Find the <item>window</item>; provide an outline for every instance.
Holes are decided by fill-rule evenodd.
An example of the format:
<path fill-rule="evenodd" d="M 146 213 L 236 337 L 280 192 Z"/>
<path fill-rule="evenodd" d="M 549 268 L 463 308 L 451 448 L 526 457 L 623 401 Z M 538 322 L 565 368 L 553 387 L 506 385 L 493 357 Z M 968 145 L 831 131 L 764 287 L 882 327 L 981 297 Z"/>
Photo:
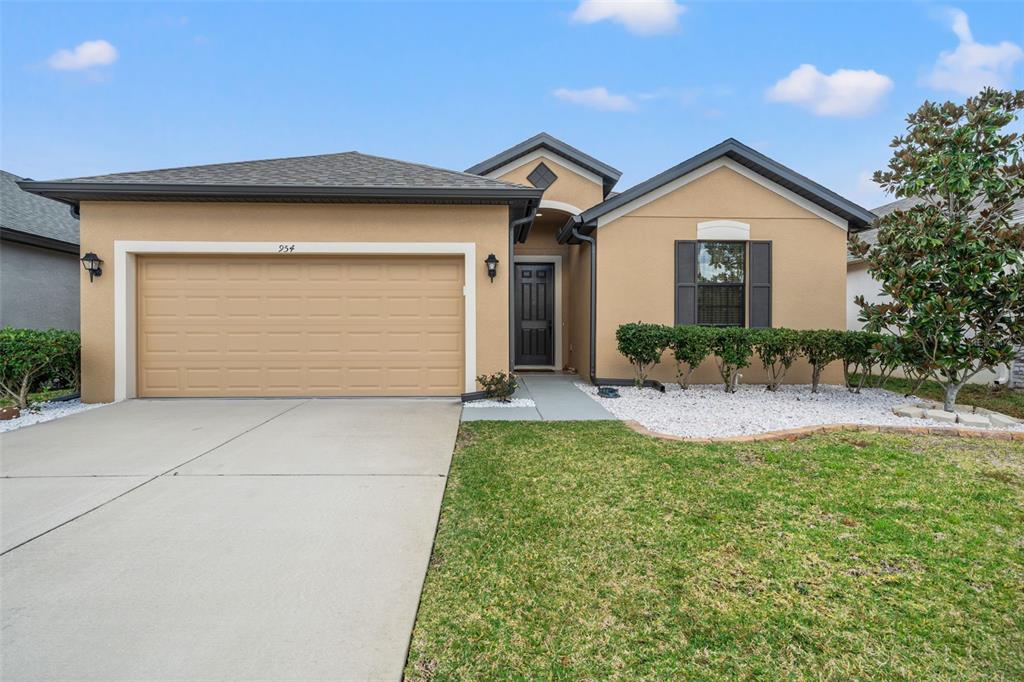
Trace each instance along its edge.
<path fill-rule="evenodd" d="M 703 241 L 698 243 L 697 262 L 697 324 L 715 326 L 745 326 L 745 296 L 746 246 L 745 242 Z"/>

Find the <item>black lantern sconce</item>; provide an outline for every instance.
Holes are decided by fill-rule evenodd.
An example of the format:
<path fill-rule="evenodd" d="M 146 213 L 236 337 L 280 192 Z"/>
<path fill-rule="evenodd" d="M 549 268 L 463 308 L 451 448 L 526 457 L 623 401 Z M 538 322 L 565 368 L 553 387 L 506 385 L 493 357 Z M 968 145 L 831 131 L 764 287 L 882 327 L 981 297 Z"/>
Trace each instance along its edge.
<path fill-rule="evenodd" d="M 81 260 L 83 267 L 89 274 L 90 282 L 92 282 L 94 278 L 102 275 L 102 270 L 101 266 L 103 262 L 94 252 L 88 252 L 79 260 Z"/>
<path fill-rule="evenodd" d="M 487 268 L 487 273 L 492 283 L 497 273 L 497 266 L 499 261 L 495 255 L 492 252 L 484 261 Z"/>

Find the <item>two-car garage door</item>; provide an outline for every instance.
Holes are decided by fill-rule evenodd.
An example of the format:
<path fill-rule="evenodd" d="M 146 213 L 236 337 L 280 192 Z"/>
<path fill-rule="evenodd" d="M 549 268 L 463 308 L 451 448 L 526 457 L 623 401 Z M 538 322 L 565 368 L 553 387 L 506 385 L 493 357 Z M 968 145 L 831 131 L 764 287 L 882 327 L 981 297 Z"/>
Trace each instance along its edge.
<path fill-rule="evenodd" d="M 223 396 L 457 395 L 464 389 L 464 347 L 463 258 L 443 256 L 305 256 L 286 254 L 278 256 L 231 256 L 163 255 L 139 256 L 137 264 L 137 388 L 139 397 Z"/>

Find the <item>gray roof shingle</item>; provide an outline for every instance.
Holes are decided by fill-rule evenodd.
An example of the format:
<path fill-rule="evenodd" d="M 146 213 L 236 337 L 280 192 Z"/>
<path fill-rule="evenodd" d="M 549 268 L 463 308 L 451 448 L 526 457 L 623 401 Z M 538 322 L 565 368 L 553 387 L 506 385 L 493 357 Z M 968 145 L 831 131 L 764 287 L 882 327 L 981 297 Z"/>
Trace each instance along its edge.
<path fill-rule="evenodd" d="M 68 205 L 26 192 L 19 187 L 17 181 L 24 179 L 7 171 L 0 171 L 0 227 L 6 229 L 55 240 L 75 245 L 79 244 L 79 221 L 72 216 Z"/>
<path fill-rule="evenodd" d="M 51 182 L 78 183 L 272 186 L 373 188 L 408 188 L 495 189 L 525 188 L 521 185 L 486 178 L 476 175 L 350 151 L 332 154 L 237 162 L 70 178 Z"/>

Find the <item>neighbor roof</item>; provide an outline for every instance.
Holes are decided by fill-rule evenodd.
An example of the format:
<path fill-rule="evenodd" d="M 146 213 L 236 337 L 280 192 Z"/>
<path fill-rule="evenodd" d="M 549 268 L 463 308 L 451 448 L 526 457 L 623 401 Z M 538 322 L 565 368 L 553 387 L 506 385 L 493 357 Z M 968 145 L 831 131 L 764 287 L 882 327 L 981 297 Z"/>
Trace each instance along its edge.
<path fill-rule="evenodd" d="M 867 228 L 876 217 L 873 213 L 732 138 L 722 142 L 659 174 L 624 191 L 585 211 L 571 222 L 583 226 L 583 231 L 588 233 L 594 229 L 598 218 L 722 157 L 727 157 L 846 220 L 854 232 Z M 568 239 L 568 224 L 560 235 L 560 239 Z"/>
<path fill-rule="evenodd" d="M 601 177 L 603 181 L 603 193 L 606 197 L 621 176 L 620 171 L 545 132 L 542 132 L 505 150 L 467 169 L 466 172 L 478 175 L 485 175 L 539 149 L 546 149 L 564 158 Z"/>
<path fill-rule="evenodd" d="M 25 192 L 16 183 L 24 179 L 7 171 L 0 171 L 0 226 L 5 237 L 24 242 L 47 246 L 47 241 L 57 242 L 72 246 L 76 253 L 79 242 L 79 222 L 64 204 Z"/>
<path fill-rule="evenodd" d="M 354 152 L 217 164 L 72 178 L 42 182 L 24 182 L 20 184 L 26 191 L 71 203 L 87 199 L 208 199 L 310 201 L 407 201 L 503 203 L 540 198 L 542 190 L 450 170 Z"/>

